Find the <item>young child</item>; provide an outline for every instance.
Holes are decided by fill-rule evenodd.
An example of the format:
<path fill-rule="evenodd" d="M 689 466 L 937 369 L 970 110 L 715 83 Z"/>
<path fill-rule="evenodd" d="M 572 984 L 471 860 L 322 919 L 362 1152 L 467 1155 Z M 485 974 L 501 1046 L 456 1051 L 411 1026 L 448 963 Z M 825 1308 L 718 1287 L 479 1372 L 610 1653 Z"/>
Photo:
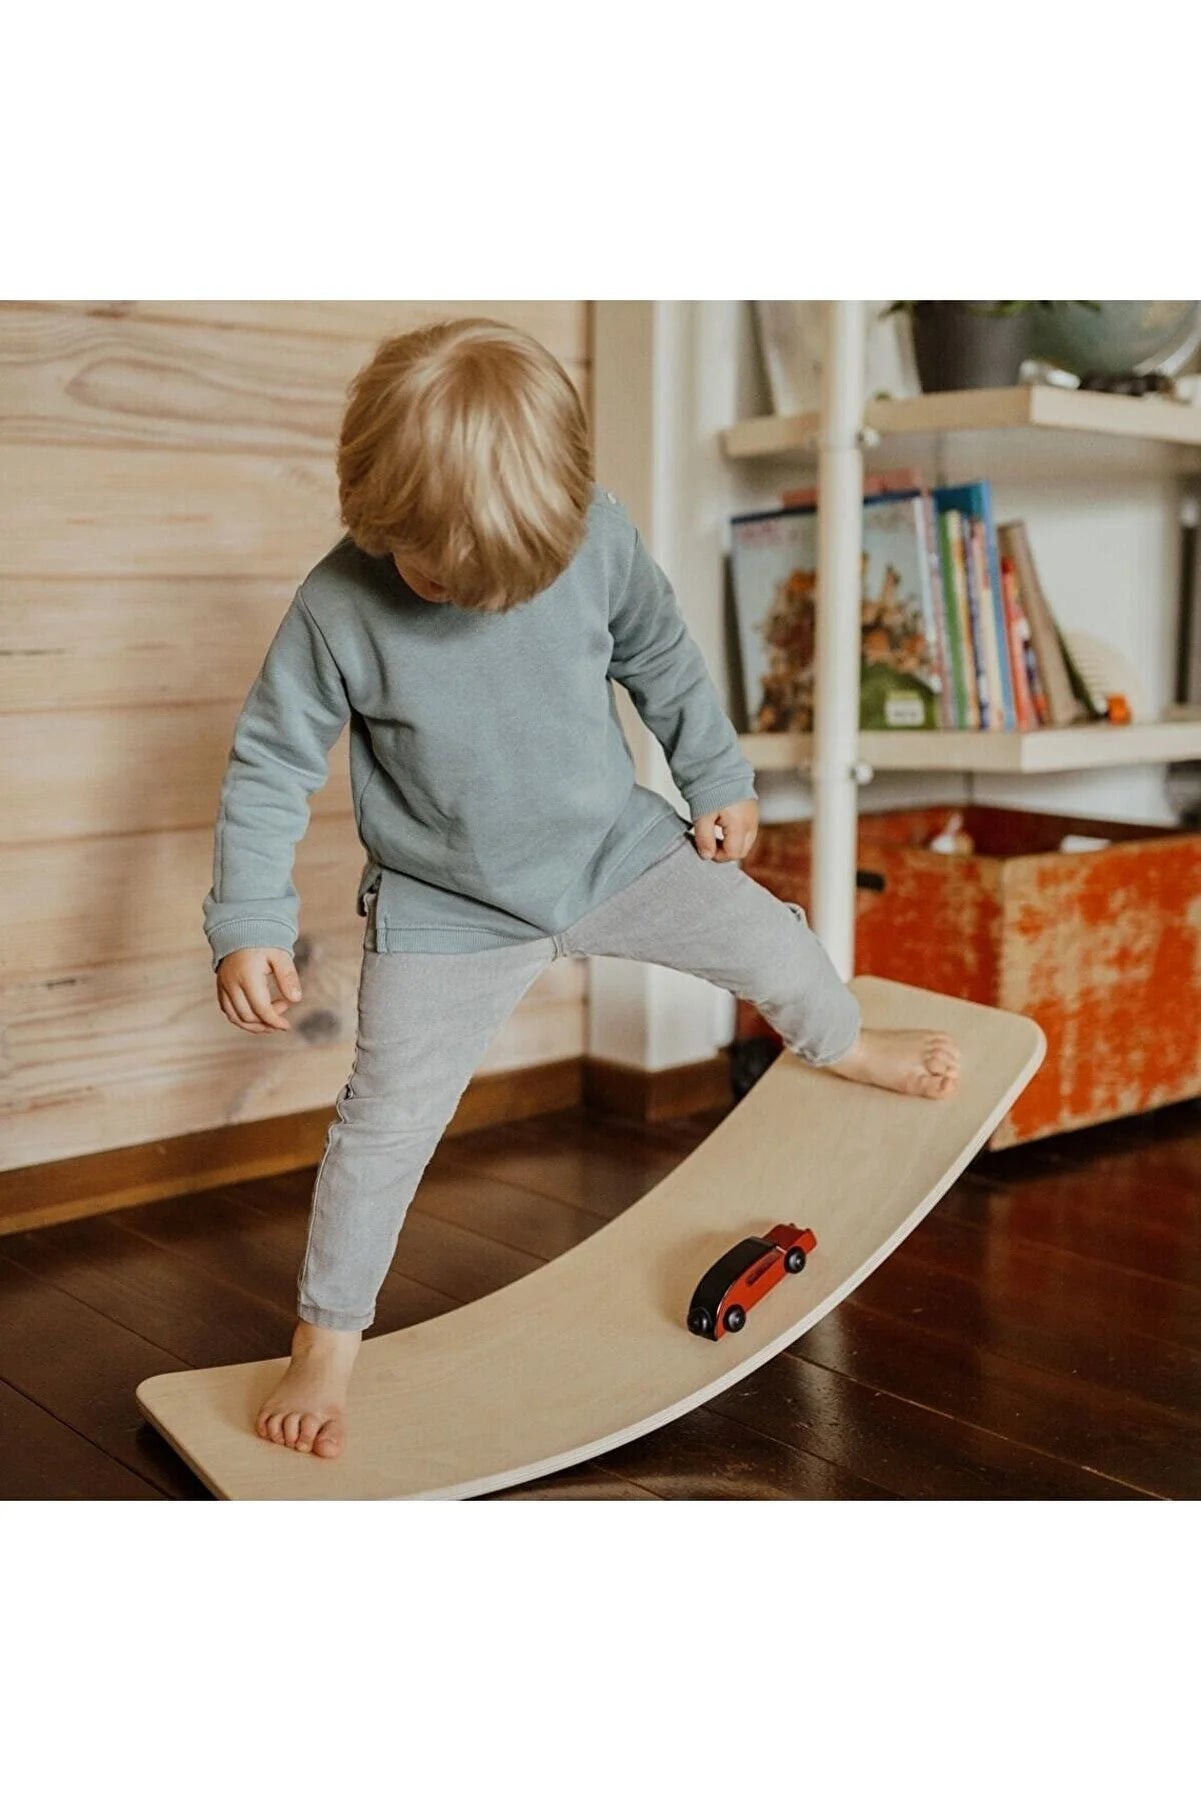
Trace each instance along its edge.
<path fill-rule="evenodd" d="M 356 906 L 365 923 L 355 1056 L 315 1180 L 289 1368 L 256 1419 L 258 1434 L 282 1446 L 333 1458 L 344 1448 L 348 1379 L 417 1184 L 490 1040 L 538 974 L 557 956 L 594 955 L 639 959 L 693 972 L 753 1002 L 797 1055 L 844 1077 L 934 1099 L 956 1088 L 957 1048 L 941 1032 L 860 1030 L 859 1008 L 796 905 L 780 900 L 737 867 L 757 836 L 755 781 L 671 590 L 618 498 L 594 483 L 586 420 L 568 375 L 537 341 L 501 323 L 476 317 L 387 339 L 352 383 L 337 456 L 344 536 L 304 579 L 277 631 L 237 723 L 215 830 L 213 885 L 203 905 L 220 1007 L 232 1024 L 251 1034 L 290 1029 L 285 1011 L 302 997 L 291 953 L 299 927 L 292 861 L 333 743 L 349 723 L 352 801 L 366 860 Z M 664 750 L 689 816 L 637 780 L 608 678 L 623 685 Z"/>

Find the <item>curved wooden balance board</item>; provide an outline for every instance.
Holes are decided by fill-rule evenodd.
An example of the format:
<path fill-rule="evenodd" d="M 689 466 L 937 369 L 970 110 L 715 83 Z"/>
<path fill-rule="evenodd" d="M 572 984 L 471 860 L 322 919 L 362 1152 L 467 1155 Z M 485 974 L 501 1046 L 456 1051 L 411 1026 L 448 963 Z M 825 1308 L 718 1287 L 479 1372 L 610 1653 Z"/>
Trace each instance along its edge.
<path fill-rule="evenodd" d="M 1041 1063 L 1046 1044 L 1039 1026 L 1024 1017 L 876 978 L 854 980 L 867 1025 L 945 1028 L 961 1045 L 960 1086 L 953 1099 L 932 1102 L 853 1084 L 785 1052 L 711 1135 L 646 1196 L 574 1249 L 512 1284 L 444 1316 L 364 1342 L 350 1391 L 348 1449 L 327 1461 L 261 1440 L 252 1431 L 255 1412 L 287 1364 L 285 1358 L 154 1376 L 136 1389 L 141 1411 L 217 1495 L 229 1499 L 462 1499 L 517 1484 L 599 1455 L 666 1424 L 731 1386 L 802 1335 L 858 1286 L 930 1211 L 994 1129 Z M 819 1242 L 802 1273 L 786 1278 L 749 1313 L 744 1330 L 715 1342 L 690 1334 L 684 1318 L 699 1276 L 738 1239 L 768 1230 L 778 1220 L 814 1228 Z"/>

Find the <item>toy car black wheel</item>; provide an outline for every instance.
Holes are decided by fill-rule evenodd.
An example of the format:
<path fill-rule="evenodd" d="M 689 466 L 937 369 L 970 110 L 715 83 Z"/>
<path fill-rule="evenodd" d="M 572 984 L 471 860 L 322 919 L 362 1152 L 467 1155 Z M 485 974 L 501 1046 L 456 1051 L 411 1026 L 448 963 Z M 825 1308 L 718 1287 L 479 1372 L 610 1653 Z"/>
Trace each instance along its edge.
<path fill-rule="evenodd" d="M 699 1306 L 693 1308 L 688 1315 L 687 1324 L 690 1331 L 698 1335 L 708 1336 L 712 1334 L 713 1324 L 712 1317 L 706 1308 Z"/>
<path fill-rule="evenodd" d="M 746 1312 L 740 1305 L 735 1305 L 726 1310 L 724 1317 L 724 1324 L 726 1331 L 732 1333 L 740 1331 L 746 1323 Z"/>
<path fill-rule="evenodd" d="M 790 1273 L 799 1273 L 806 1265 L 806 1253 L 798 1246 L 794 1246 L 786 1252 L 784 1262 L 786 1270 Z"/>
<path fill-rule="evenodd" d="M 735 1100 L 743 1099 L 781 1053 L 781 1044 L 762 1036 L 754 1037 L 736 1041 L 728 1049 L 730 1081 Z"/>

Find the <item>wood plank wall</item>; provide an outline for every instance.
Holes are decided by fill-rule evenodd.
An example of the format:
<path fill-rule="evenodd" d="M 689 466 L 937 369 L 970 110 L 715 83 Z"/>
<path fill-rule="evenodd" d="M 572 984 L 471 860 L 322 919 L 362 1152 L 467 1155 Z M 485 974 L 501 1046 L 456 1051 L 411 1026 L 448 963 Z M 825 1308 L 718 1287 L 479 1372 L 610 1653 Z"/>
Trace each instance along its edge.
<path fill-rule="evenodd" d="M 563 361 L 590 406 L 587 302 L 117 302 L 0 304 L 0 859 L 0 1170 L 330 1105 L 350 1069 L 362 927 L 353 902 L 362 858 L 350 802 L 346 733 L 335 750 L 296 861 L 305 998 L 290 1034 L 267 1040 L 238 1033 L 217 1009 L 200 907 L 211 881 L 213 821 L 235 719 L 298 581 L 340 535 L 333 450 L 349 381 L 383 337 L 441 317 L 486 313 L 534 333 Z M 494 1042 L 481 1069 L 492 1073 L 584 1053 L 584 965 L 562 959 L 546 971 Z"/>

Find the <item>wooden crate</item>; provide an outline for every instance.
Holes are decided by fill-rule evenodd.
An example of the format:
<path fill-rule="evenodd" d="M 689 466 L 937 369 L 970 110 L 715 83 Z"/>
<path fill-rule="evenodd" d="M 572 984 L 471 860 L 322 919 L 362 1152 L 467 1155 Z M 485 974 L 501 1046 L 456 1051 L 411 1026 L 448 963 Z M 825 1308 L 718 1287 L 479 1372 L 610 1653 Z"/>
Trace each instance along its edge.
<path fill-rule="evenodd" d="M 1201 1095 L 1201 835 L 1168 828 L 970 805 L 962 810 L 975 854 L 950 856 L 923 847 L 948 821 L 949 808 L 915 809 L 861 816 L 855 971 L 888 977 L 1029 1015 L 1043 1027 L 1049 1044 L 1045 1063 L 988 1143 L 994 1149 Z M 744 869 L 782 898 L 809 905 L 810 827 L 804 823 L 764 825 Z M 1067 832 L 1110 838 L 1106 849 L 1063 853 L 1056 847 Z M 736 1036 L 775 1035 L 753 1008 L 741 1003 Z"/>

